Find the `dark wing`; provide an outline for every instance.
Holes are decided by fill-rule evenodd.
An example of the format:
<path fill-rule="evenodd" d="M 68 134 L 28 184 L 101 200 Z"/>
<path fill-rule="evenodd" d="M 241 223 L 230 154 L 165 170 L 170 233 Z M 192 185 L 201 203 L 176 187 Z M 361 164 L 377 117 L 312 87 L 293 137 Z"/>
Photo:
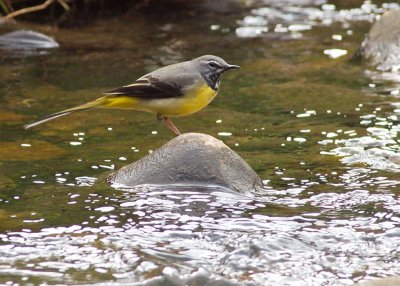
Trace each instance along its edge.
<path fill-rule="evenodd" d="M 129 85 L 123 86 L 106 92 L 103 94 L 114 96 L 130 96 L 135 97 L 152 99 L 161 98 L 167 98 L 178 97 L 183 96 L 183 92 L 182 88 L 179 84 L 169 81 L 162 81 L 157 77 L 151 74 L 142 77 L 137 80 L 133 83 Z"/>

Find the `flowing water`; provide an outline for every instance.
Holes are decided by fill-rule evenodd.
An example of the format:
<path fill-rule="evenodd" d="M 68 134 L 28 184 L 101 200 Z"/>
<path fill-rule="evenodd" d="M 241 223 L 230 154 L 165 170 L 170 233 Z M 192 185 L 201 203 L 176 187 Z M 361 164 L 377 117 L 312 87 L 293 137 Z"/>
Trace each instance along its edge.
<path fill-rule="evenodd" d="M 400 74 L 375 72 L 354 63 L 351 59 L 374 19 L 385 10 L 399 8 L 398 4 L 381 2 L 305 0 L 263 1 L 252 2 L 206 1 L 196 4 L 180 4 L 158 10 L 131 10 L 116 17 L 100 18 L 78 28 L 60 29 L 20 22 L 17 27 L 39 31 L 55 38 L 61 47 L 50 50 L 0 49 L 0 283 L 10 285 L 95 284 L 112 285 L 351 285 L 366 278 L 400 276 L 400 241 L 399 156 Z M 176 119 L 175 124 L 184 132 L 203 132 L 219 138 L 243 157 L 264 180 L 265 191 L 250 197 L 215 188 L 141 186 L 134 189 L 119 189 L 108 186 L 103 179 L 113 171 L 144 156 L 174 137 L 151 114 L 113 110 L 93 110 L 58 119 L 27 132 L 21 126 L 48 114 L 97 98 L 102 91 L 125 84 L 160 66 L 192 58 L 203 54 L 216 54 L 243 68 L 224 75 L 220 94 L 208 108 L 189 117 Z"/>

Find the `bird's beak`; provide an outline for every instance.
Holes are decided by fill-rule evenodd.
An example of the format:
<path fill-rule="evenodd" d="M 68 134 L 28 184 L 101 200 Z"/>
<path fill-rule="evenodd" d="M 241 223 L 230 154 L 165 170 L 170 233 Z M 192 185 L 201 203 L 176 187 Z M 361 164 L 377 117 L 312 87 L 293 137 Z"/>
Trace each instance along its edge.
<path fill-rule="evenodd" d="M 242 68 L 240 66 L 236 65 L 230 65 L 228 64 L 225 68 L 224 70 L 238 69 Z"/>

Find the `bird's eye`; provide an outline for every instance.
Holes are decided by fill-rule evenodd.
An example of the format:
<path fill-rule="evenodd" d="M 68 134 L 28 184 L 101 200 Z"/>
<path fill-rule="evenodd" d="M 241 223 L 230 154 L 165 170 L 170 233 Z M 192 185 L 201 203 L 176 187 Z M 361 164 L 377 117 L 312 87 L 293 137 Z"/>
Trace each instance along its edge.
<path fill-rule="evenodd" d="M 208 63 L 209 67 L 213 68 L 217 68 L 220 66 L 216 63 L 214 62 L 210 62 Z"/>

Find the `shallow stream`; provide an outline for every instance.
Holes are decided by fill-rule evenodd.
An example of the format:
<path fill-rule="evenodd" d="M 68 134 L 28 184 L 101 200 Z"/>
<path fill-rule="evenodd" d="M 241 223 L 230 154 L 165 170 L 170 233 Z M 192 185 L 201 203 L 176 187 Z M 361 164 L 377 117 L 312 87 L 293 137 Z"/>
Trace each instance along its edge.
<path fill-rule="evenodd" d="M 60 29 L 23 22 L 17 27 L 38 31 L 55 38 L 61 47 L 50 50 L 0 50 L 0 283 L 10 285 L 94 284 L 107 285 L 290 285 L 296 286 L 351 285 L 362 280 L 378 277 L 400 276 L 400 159 L 399 151 L 400 74 L 375 72 L 350 61 L 373 20 L 385 10 L 399 8 L 398 4 L 362 1 L 287 0 L 283 1 L 263 0 L 259 1 L 205 1 L 154 12 L 133 10 L 116 17 L 101 18 L 76 29 Z M 203 54 L 217 54 L 231 63 L 243 66 L 241 70 L 224 75 L 220 93 L 210 106 L 197 114 L 174 121 L 181 131 L 207 133 L 222 140 L 245 159 L 264 180 L 265 192 L 249 197 L 217 189 L 142 187 L 134 189 L 113 189 L 103 179 L 113 171 L 144 156 L 174 137 L 152 115 L 138 112 L 111 110 L 93 110 L 58 119 L 27 132 L 21 126 L 49 114 L 97 98 L 102 91 L 125 84 L 160 66 L 193 58 Z"/>

